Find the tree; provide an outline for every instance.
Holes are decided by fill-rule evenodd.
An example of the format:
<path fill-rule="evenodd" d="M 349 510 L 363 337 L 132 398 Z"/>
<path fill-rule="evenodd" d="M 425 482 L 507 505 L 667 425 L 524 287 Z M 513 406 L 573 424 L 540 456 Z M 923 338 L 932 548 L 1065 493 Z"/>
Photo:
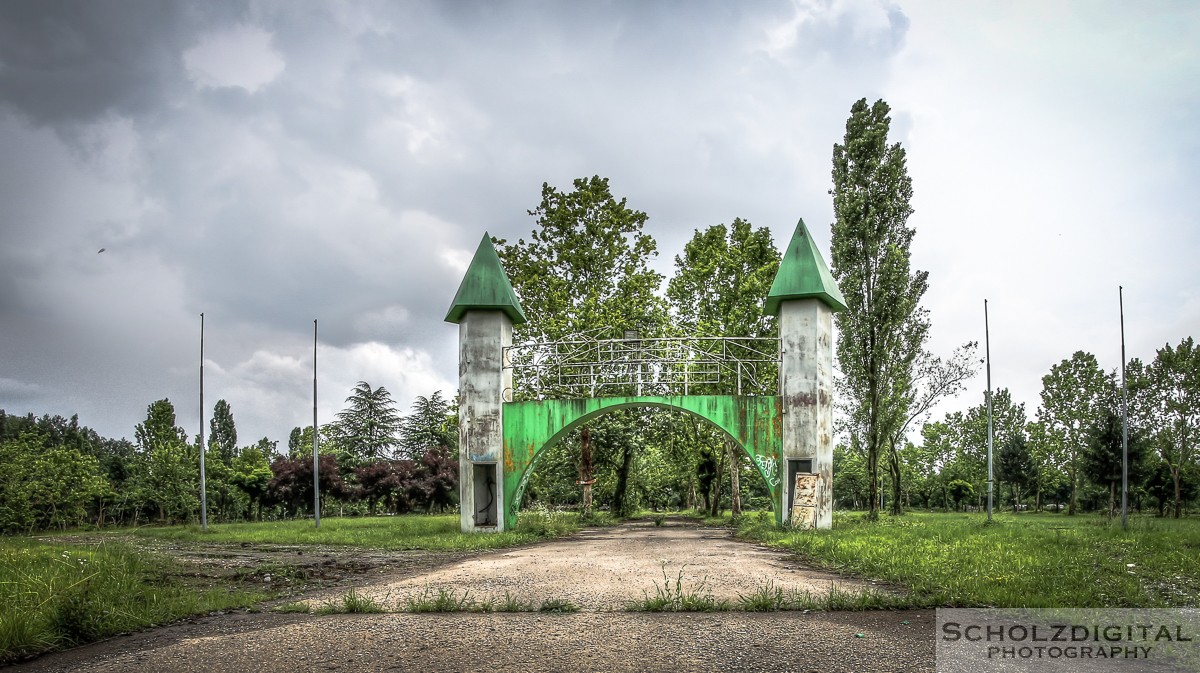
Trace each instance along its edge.
<path fill-rule="evenodd" d="M 754 229 L 750 223 L 737 217 L 728 229 L 722 223 L 702 231 L 696 230 L 692 239 L 685 245 L 684 255 L 674 257 L 676 271 L 668 286 L 667 292 L 678 330 L 685 335 L 696 336 L 775 338 L 779 332 L 774 317 L 765 315 L 762 309 L 779 266 L 780 258 L 768 228 Z M 730 477 L 732 513 L 735 517 L 741 513 L 741 490 L 739 480 L 740 450 L 727 435 L 723 440 Z M 732 394 L 737 392 L 737 381 L 728 381 L 717 390 L 705 391 L 713 394 Z M 773 389 L 752 391 L 761 394 L 773 394 Z"/>
<path fill-rule="evenodd" d="M 1078 350 L 1072 357 L 1053 366 L 1049 374 L 1043 377 L 1042 404 L 1038 412 L 1039 421 L 1043 426 L 1052 445 L 1057 463 L 1065 466 L 1070 486 L 1069 514 L 1076 513 L 1078 488 L 1081 480 L 1080 468 L 1081 456 L 1088 443 L 1091 430 L 1101 422 L 1105 410 L 1111 403 L 1110 398 L 1114 389 L 1113 376 L 1103 373 L 1094 355 Z"/>
<path fill-rule="evenodd" d="M 910 269 L 910 245 L 915 232 L 906 225 L 911 212 L 912 183 L 907 173 L 905 152 L 899 143 L 887 145 L 890 121 L 888 105 L 882 99 L 869 107 L 865 98 L 853 104 L 843 144 L 833 146 L 833 202 L 835 218 L 832 234 L 832 272 L 845 298 L 848 310 L 835 315 L 838 329 L 837 356 L 843 375 L 837 386 L 850 404 L 850 431 L 861 435 L 867 460 L 869 519 L 878 517 L 879 461 L 910 415 L 914 369 L 929 330 L 927 311 L 918 305 L 928 286 L 928 273 Z"/>
<path fill-rule="evenodd" d="M 112 493 L 109 485 L 101 473 L 99 463 L 95 458 L 67 445 L 56 443 L 46 446 L 47 438 L 32 429 L 23 432 L 18 438 L 0 442 L 0 530 L 9 533 L 25 533 L 55 527 L 62 528 L 83 523 L 89 508 L 95 501 Z"/>
<path fill-rule="evenodd" d="M 1008 483 L 1012 489 L 1013 507 L 1014 513 L 1018 512 L 1021 498 L 1021 492 L 1034 482 L 1036 476 L 1034 463 L 1024 433 L 1020 432 L 1009 436 L 1004 440 L 997 455 L 995 464 L 996 476 L 1000 481 Z"/>
<path fill-rule="evenodd" d="M 888 468 L 892 483 L 892 495 L 891 514 L 898 515 L 902 513 L 902 463 L 898 449 L 904 442 L 909 428 L 927 419 L 932 408 L 942 400 L 955 396 L 964 390 L 965 382 L 975 374 L 977 342 L 968 342 L 957 349 L 945 360 L 922 349 L 913 365 L 913 377 L 907 391 L 903 393 L 906 416 L 888 439 Z"/>
<path fill-rule="evenodd" d="M 209 447 L 215 449 L 222 462 L 229 466 L 237 453 L 237 433 L 230 405 L 224 399 L 220 399 L 214 406 L 213 413 L 210 423 Z"/>
<path fill-rule="evenodd" d="M 418 396 L 413 403 L 410 414 L 403 419 L 399 435 L 399 443 L 400 451 L 406 458 L 415 459 L 423 455 L 428 448 L 442 446 L 456 449 L 458 441 L 457 423 L 451 423 L 451 413 L 450 404 L 442 395 L 441 391 L 436 391 L 428 397 Z"/>
<path fill-rule="evenodd" d="M 947 489 L 952 500 L 956 511 L 961 510 L 961 503 L 963 499 L 971 497 L 975 492 L 974 486 L 969 482 L 959 479 L 955 479 L 947 482 Z"/>
<path fill-rule="evenodd" d="M 165 397 L 148 405 L 146 420 L 135 427 L 135 442 L 140 451 L 148 452 L 156 446 L 166 443 L 176 441 L 186 444 L 187 440 L 187 435 L 185 431 L 175 425 L 176 417 L 173 404 Z"/>
<path fill-rule="evenodd" d="M 1117 488 L 1121 484 L 1124 456 L 1122 419 L 1115 409 L 1104 409 L 1099 423 L 1088 428 L 1087 442 L 1082 458 L 1083 470 L 1093 482 L 1108 489 L 1109 493 L 1108 516 L 1113 517 L 1116 512 L 1116 498 Z M 1132 487 L 1146 478 L 1144 445 L 1138 433 L 1131 433 L 1128 437 L 1128 458 L 1129 482 Z"/>
<path fill-rule="evenodd" d="M 572 191 L 561 191 L 544 182 L 539 206 L 528 213 L 537 219 L 529 241 L 521 239 L 514 243 L 493 239 L 529 322 L 514 328 L 514 342 L 620 338 L 626 329 L 638 329 L 644 338 L 659 335 L 666 324 L 665 302 L 655 294 L 663 277 L 649 268 L 649 261 L 658 253 L 654 239 L 642 231 L 647 218 L 646 213 L 628 208 L 625 198 L 618 201 L 612 194 L 607 178 L 594 177 L 574 180 Z M 592 505 L 593 462 L 590 427 L 584 425 L 568 441 L 579 446 L 579 479 L 583 486 L 583 513 L 589 515 Z M 562 396 L 579 395 L 572 391 L 556 391 Z M 632 464 L 623 460 L 623 469 L 628 470 Z M 544 392 L 518 389 L 517 393 Z"/>
<path fill-rule="evenodd" d="M 1183 473 L 1196 459 L 1196 445 L 1200 437 L 1200 350 L 1196 346 L 1192 337 L 1186 337 L 1175 348 L 1168 344 L 1156 351 L 1155 360 L 1147 367 L 1135 360 L 1127 368 L 1129 387 L 1134 401 L 1131 405 L 1130 415 L 1145 432 L 1148 440 L 1155 445 L 1161 458 L 1169 466 L 1174 490 L 1174 518 L 1182 517 L 1183 493 Z"/>
<path fill-rule="evenodd" d="M 260 520 L 263 502 L 267 495 L 268 484 L 274 476 L 270 464 L 270 458 L 274 451 L 274 444 L 265 437 L 255 445 L 244 448 L 234 457 L 231 467 L 230 482 L 246 494 L 254 511 L 252 514 L 256 520 Z"/>
<path fill-rule="evenodd" d="M 358 461 L 368 462 L 389 456 L 392 450 L 400 444 L 399 434 L 402 426 L 402 421 L 389 392 L 382 386 L 373 389 L 366 381 L 360 381 L 346 400 L 348 408 L 338 413 L 336 422 L 337 436 L 344 449 Z"/>

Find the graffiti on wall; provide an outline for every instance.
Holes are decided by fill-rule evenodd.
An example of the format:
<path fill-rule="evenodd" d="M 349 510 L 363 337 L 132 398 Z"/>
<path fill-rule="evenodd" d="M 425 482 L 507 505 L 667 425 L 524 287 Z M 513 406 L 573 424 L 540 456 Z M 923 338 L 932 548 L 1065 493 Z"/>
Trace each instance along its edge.
<path fill-rule="evenodd" d="M 776 488 L 780 485 L 779 466 L 779 462 L 774 458 L 768 456 L 756 455 L 755 459 L 764 477 L 772 489 Z"/>

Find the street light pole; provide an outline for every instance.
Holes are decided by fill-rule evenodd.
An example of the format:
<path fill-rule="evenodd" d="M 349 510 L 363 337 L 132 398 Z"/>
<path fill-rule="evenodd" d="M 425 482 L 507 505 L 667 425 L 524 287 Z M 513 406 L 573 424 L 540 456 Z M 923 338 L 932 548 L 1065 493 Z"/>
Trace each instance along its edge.
<path fill-rule="evenodd" d="M 987 381 L 988 444 L 987 449 L 987 466 L 988 470 L 987 483 L 988 492 L 987 507 L 987 520 L 992 522 L 993 506 L 993 426 L 992 401 L 991 370 L 990 363 L 990 338 L 988 320 L 987 299 L 984 303 L 985 313 L 985 346 Z"/>
<path fill-rule="evenodd" d="M 1121 331 L 1121 363 L 1122 385 L 1122 526 L 1124 530 L 1128 527 L 1128 439 L 1126 365 L 1126 356 L 1123 311 L 1123 286 L 1119 286 L 1120 325 Z"/>
<path fill-rule="evenodd" d="M 200 486 L 201 514 L 202 530 L 207 530 L 206 472 L 205 461 L 206 447 L 204 429 L 204 313 L 201 313 L 199 387 L 200 426 L 199 435 Z"/>
<path fill-rule="evenodd" d="M 317 320 L 314 318 L 314 331 L 313 404 L 313 459 L 314 481 L 314 514 L 315 528 L 319 529 L 320 523 L 319 467 L 319 438 L 317 414 Z"/>

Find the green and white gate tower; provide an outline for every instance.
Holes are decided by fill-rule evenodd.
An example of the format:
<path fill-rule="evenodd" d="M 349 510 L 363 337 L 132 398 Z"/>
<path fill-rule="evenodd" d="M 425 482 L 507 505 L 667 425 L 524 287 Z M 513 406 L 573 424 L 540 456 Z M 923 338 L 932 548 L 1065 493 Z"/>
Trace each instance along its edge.
<path fill-rule="evenodd" d="M 777 523 L 828 529 L 832 521 L 833 312 L 846 310 L 844 299 L 802 219 L 795 230 L 765 302 L 764 312 L 778 317 L 778 339 L 720 338 L 644 338 L 627 332 L 624 339 L 586 340 L 512 345 L 512 327 L 527 320 L 487 233 L 481 241 L 445 319 L 459 326 L 459 408 L 461 528 L 465 532 L 499 532 L 514 526 L 524 490 L 540 456 L 572 430 L 596 416 L 626 406 L 672 408 L 704 418 L 725 432 L 750 458 L 767 486 Z M 523 391 L 530 398 L 513 402 L 514 375 Z M 733 391 L 737 394 L 689 394 L 715 390 Z"/>

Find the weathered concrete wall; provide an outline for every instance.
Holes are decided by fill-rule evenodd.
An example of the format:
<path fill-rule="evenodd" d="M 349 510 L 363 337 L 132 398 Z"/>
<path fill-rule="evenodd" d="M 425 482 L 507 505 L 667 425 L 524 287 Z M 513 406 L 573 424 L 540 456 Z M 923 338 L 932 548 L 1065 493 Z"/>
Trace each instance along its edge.
<path fill-rule="evenodd" d="M 782 447 L 785 473 L 788 459 L 812 459 L 812 472 L 818 474 L 821 482 L 816 488 L 818 502 L 816 526 L 827 529 L 832 523 L 832 357 L 833 351 L 832 312 L 824 302 L 816 298 L 784 300 L 780 305 L 779 322 L 782 352 L 780 375 L 780 394 L 782 398 Z M 784 479 L 782 499 L 785 521 L 791 517 L 790 493 L 796 486 Z"/>
<path fill-rule="evenodd" d="M 500 465 L 503 455 L 503 402 L 511 398 L 511 371 L 503 368 L 503 349 L 511 344 L 512 322 L 503 312 L 495 310 L 473 310 L 465 313 L 459 325 L 460 498 L 461 528 L 465 533 L 478 530 L 475 524 L 476 497 L 472 466 L 480 463 L 494 465 L 496 470 L 495 484 L 502 484 Z M 497 487 L 497 512 L 504 512 L 503 491 Z M 494 528 L 489 527 L 482 530 L 499 532 L 505 528 L 502 516 Z M 480 493 L 479 507 L 489 498 L 488 494 Z"/>

